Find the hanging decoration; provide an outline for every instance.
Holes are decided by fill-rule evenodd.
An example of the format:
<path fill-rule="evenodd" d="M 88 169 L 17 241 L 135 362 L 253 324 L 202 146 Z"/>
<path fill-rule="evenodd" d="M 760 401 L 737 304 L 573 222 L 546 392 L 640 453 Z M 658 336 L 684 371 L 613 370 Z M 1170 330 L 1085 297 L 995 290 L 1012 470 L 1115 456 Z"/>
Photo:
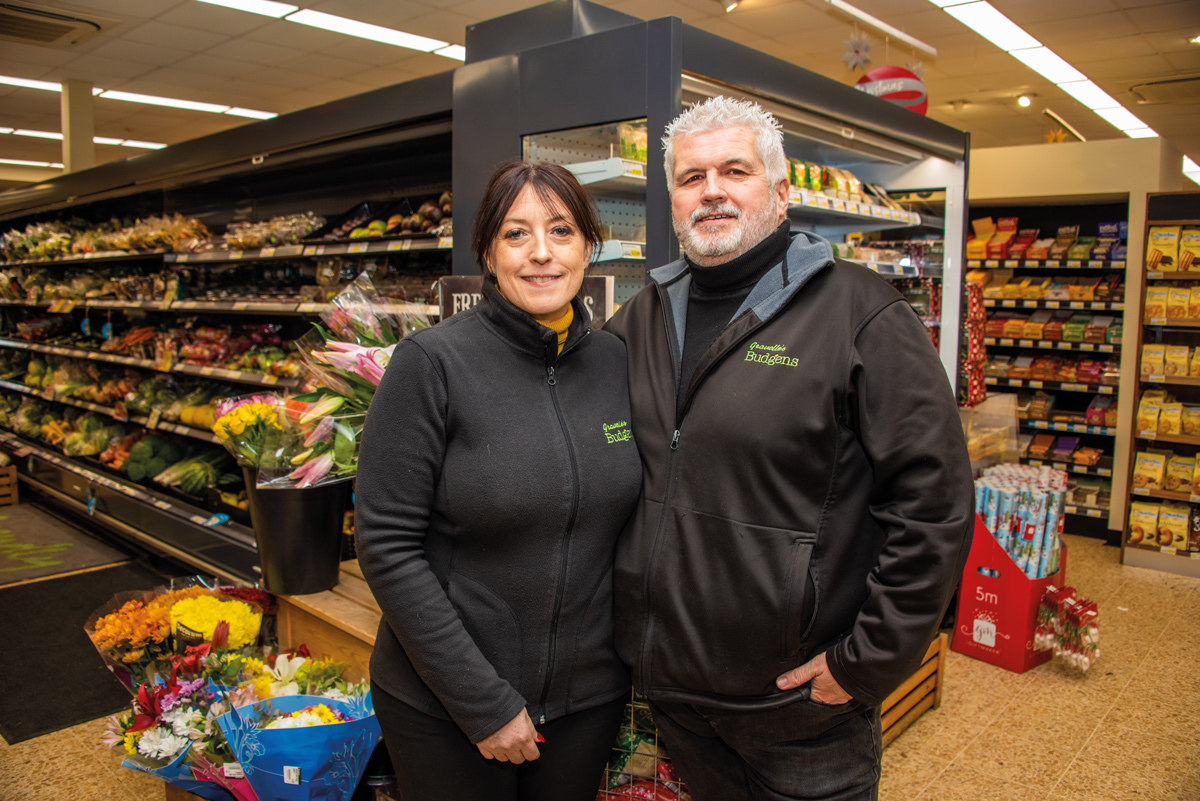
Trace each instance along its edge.
<path fill-rule="evenodd" d="M 919 60 L 912 60 L 906 63 L 906 68 L 917 76 L 922 79 L 927 70 L 923 63 Z"/>
<path fill-rule="evenodd" d="M 1063 143 L 1066 141 L 1067 133 L 1063 128 L 1056 128 L 1044 134 L 1045 141 L 1049 144 Z"/>
<path fill-rule="evenodd" d="M 923 115 L 927 114 L 928 102 L 926 87 L 919 75 L 908 69 L 893 65 L 885 65 L 867 71 L 857 82 L 855 88 L 867 93 L 909 109 Z"/>
<path fill-rule="evenodd" d="M 859 67 L 866 72 L 866 65 L 871 63 L 869 52 L 872 46 L 869 42 L 865 34 L 859 34 L 856 30 L 849 40 L 843 41 L 848 51 L 841 59 L 847 63 L 847 68 L 852 71 Z"/>

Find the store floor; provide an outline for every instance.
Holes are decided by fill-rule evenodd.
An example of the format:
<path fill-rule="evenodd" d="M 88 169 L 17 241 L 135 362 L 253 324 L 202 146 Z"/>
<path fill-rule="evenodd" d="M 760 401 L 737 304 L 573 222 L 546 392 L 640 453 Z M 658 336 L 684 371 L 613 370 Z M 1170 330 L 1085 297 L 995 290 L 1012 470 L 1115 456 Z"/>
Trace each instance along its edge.
<path fill-rule="evenodd" d="M 1127 799 L 1162 801 L 1200 801 L 1200 580 L 1118 565 L 1118 552 L 1096 540 L 1069 536 L 1069 583 L 1100 604 L 1102 656 L 1090 672 L 1080 677 L 1051 662 L 1021 676 L 951 652 L 941 708 L 928 712 L 884 751 L 882 801 L 1086 801 L 1123 801 Z M 159 780 L 119 766 L 120 756 L 101 745 L 102 719 L 11 746 L 0 741 L 0 801 L 140 801 L 164 797 Z"/>

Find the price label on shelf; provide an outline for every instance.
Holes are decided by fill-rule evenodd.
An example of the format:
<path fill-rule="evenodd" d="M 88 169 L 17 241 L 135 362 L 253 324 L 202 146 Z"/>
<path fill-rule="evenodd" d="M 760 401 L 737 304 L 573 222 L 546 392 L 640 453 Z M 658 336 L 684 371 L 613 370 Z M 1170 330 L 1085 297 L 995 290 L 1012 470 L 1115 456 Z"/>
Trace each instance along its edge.
<path fill-rule="evenodd" d="M 161 409 L 157 408 L 153 408 L 151 411 L 146 424 L 146 427 L 150 429 L 157 429 L 161 415 Z"/>
<path fill-rule="evenodd" d="M 1114 345 L 1102 344 L 1097 346 L 1100 352 L 1105 352 L 1110 353 L 1114 352 Z"/>
<path fill-rule="evenodd" d="M 243 258 L 243 251 L 240 250 L 230 251 L 229 258 L 232 260 L 239 260 Z"/>
<path fill-rule="evenodd" d="M 1010 338 L 1001 338 L 998 343 L 1002 346 L 1014 346 L 1014 340 Z"/>
<path fill-rule="evenodd" d="M 1046 308 L 1051 309 L 1056 309 L 1060 308 L 1060 301 L 1045 301 Z"/>
<path fill-rule="evenodd" d="M 1085 305 L 1083 302 L 1073 301 L 1069 303 L 1069 308 L 1081 310 L 1085 309 Z"/>
<path fill-rule="evenodd" d="M 1021 262 L 1018 260 L 1005 260 L 1004 264 L 1006 268 L 1016 268 L 1021 266 Z"/>
<path fill-rule="evenodd" d="M 1028 387 L 1037 389 L 1039 388 L 1043 388 L 1044 382 L 1040 380 L 1030 380 L 1028 383 Z"/>
<path fill-rule="evenodd" d="M 324 308 L 325 304 L 317 303 L 302 303 L 297 307 L 297 311 L 301 313 L 315 313 L 320 311 Z"/>
<path fill-rule="evenodd" d="M 22 458 L 29 455 L 32 452 L 30 448 L 26 447 L 21 447 L 14 451 L 13 455 L 18 458 Z"/>
<path fill-rule="evenodd" d="M 1098 392 L 1101 394 L 1105 394 L 1110 395 L 1114 394 L 1114 387 L 1106 385 L 1102 385 L 1098 387 Z"/>
<path fill-rule="evenodd" d="M 1085 425 L 1075 424 L 1070 427 L 1073 432 L 1078 433 L 1089 433 L 1089 426 Z"/>
<path fill-rule="evenodd" d="M 437 248 L 442 249 L 452 248 L 453 244 L 453 237 L 439 237 Z"/>
<path fill-rule="evenodd" d="M 273 375 L 264 375 L 262 378 L 262 383 L 268 385 L 273 385 L 278 382 L 278 378 Z"/>
<path fill-rule="evenodd" d="M 1039 302 L 1036 300 L 1027 300 L 1022 303 L 1024 308 L 1034 309 L 1038 308 Z"/>
<path fill-rule="evenodd" d="M 1002 306 L 1006 308 L 1014 308 L 1017 306 L 1017 302 L 1014 300 L 1002 300 Z"/>
<path fill-rule="evenodd" d="M 214 374 L 214 368 L 210 367 L 200 367 L 199 374 L 203 376 L 210 376 Z"/>
<path fill-rule="evenodd" d="M 366 253 L 368 250 L 368 243 L 362 242 L 356 242 L 350 244 L 347 250 L 349 254 Z"/>
<path fill-rule="evenodd" d="M 826 196 L 817 196 L 817 207 L 828 211 L 831 207 L 830 199 Z"/>
<path fill-rule="evenodd" d="M 316 255 L 317 250 L 316 246 L 305 246 L 302 255 L 307 256 Z"/>
<path fill-rule="evenodd" d="M 980 260 L 967 260 L 967 268 L 980 268 Z"/>
<path fill-rule="evenodd" d="M 1164 317 L 1157 317 L 1155 318 L 1150 318 L 1148 325 L 1161 326 L 1167 324 L 1167 319 Z"/>
<path fill-rule="evenodd" d="M 845 213 L 847 210 L 846 201 L 839 199 L 834 199 L 832 202 L 832 209 L 838 212 Z"/>
<path fill-rule="evenodd" d="M 189 261 L 190 255 L 186 253 L 182 254 L 177 254 L 174 260 L 179 263 L 184 263 Z"/>
<path fill-rule="evenodd" d="M 1097 468 L 1096 473 L 1101 476 L 1111 477 L 1112 473 L 1112 470 L 1107 468 Z"/>
<path fill-rule="evenodd" d="M 1080 343 L 1078 348 L 1082 351 L 1094 351 L 1096 346 L 1092 343 Z"/>
<path fill-rule="evenodd" d="M 1111 269 L 1119 271 L 1123 271 L 1126 265 L 1125 261 L 1112 261 L 1110 265 Z"/>
<path fill-rule="evenodd" d="M 1160 279 L 1163 277 L 1163 273 L 1160 271 L 1151 271 L 1146 275 L 1150 279 Z"/>
<path fill-rule="evenodd" d="M 1148 376 L 1147 377 L 1146 381 L 1153 383 L 1165 383 L 1165 375 L 1153 374 Z"/>
<path fill-rule="evenodd" d="M 1104 262 L 1100 260 L 1090 260 L 1088 266 L 1091 268 L 1104 268 Z"/>
<path fill-rule="evenodd" d="M 1142 439 L 1155 440 L 1156 438 L 1157 432 L 1153 431 L 1138 431 L 1138 437 Z"/>
<path fill-rule="evenodd" d="M 1071 350 L 1073 345 L 1069 342 L 1063 342 L 1061 341 L 1056 343 L 1056 348 L 1062 350 Z"/>
<path fill-rule="evenodd" d="M 1095 518 L 1099 518 L 1103 517 L 1103 511 L 1099 509 L 1088 508 L 1087 511 L 1087 516 Z"/>
<path fill-rule="evenodd" d="M 1165 554 L 1176 555 L 1178 550 L 1174 547 L 1164 546 L 1160 548 L 1161 552 Z"/>
<path fill-rule="evenodd" d="M 1200 495 L 1194 494 L 1189 494 L 1189 501 L 1192 503 L 1200 503 Z"/>
<path fill-rule="evenodd" d="M 274 247 L 268 247 L 262 248 L 259 252 L 259 256 L 263 258 L 267 258 L 275 256 L 276 248 Z"/>
<path fill-rule="evenodd" d="M 1147 496 L 1151 493 L 1147 488 L 1141 487 L 1133 487 L 1133 493 L 1137 495 Z"/>
<path fill-rule="evenodd" d="M 998 379 L 988 375 L 985 379 L 985 385 L 998 385 Z"/>
<path fill-rule="evenodd" d="M 247 309 L 250 304 L 246 302 L 237 302 L 232 305 L 233 310 L 238 311 L 242 311 Z"/>
<path fill-rule="evenodd" d="M 1018 387 L 1024 387 L 1024 379 L 1010 379 L 1008 382 L 1009 386 Z"/>
<path fill-rule="evenodd" d="M 1025 339 L 1021 339 L 1019 343 L 1021 347 L 1034 347 L 1034 343 L 1033 340 Z"/>
<path fill-rule="evenodd" d="M 1068 260 L 1066 263 L 1066 268 L 1071 269 L 1077 269 L 1082 267 L 1082 262 L 1079 260 Z"/>
<path fill-rule="evenodd" d="M 984 261 L 985 267 L 990 268 L 997 268 L 1000 264 L 999 260 L 989 260 Z"/>
<path fill-rule="evenodd" d="M 1047 268 L 1059 268 L 1061 263 L 1058 259 L 1054 260 L 1044 260 L 1043 266 Z"/>
<path fill-rule="evenodd" d="M 387 244 L 386 251 L 406 251 L 410 249 L 413 241 L 410 239 L 393 240 Z"/>
<path fill-rule="evenodd" d="M 643 256 L 641 247 L 639 246 L 625 243 L 627 244 L 622 244 L 623 254 L 626 258 L 642 258 Z"/>

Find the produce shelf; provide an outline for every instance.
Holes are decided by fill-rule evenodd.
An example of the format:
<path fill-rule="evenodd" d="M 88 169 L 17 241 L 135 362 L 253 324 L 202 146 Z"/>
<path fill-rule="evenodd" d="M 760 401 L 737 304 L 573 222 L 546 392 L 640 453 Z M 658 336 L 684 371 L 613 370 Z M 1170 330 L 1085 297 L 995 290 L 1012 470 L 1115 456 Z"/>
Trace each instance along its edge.
<path fill-rule="evenodd" d="M 1032 339 L 984 337 L 984 344 L 989 346 L 1008 347 L 1033 348 L 1052 350 L 1112 353 L 1121 345 L 1081 342 L 1067 342 L 1055 340 L 1032 340 Z"/>
<path fill-rule="evenodd" d="M 1125 307 L 1124 301 L 1077 301 L 1040 299 L 1036 300 L 1026 299 L 1002 299 L 986 298 L 983 302 L 984 308 L 1060 309 L 1104 311 L 1123 311 Z"/>
<path fill-rule="evenodd" d="M 9 432 L 0 431 L 0 447 L 11 455 L 18 467 L 21 480 L 84 514 L 111 531 L 192 566 L 204 573 L 214 574 L 239 583 L 259 581 L 258 556 L 253 532 L 249 528 L 230 522 L 199 507 L 165 495 L 155 490 L 105 475 Z"/>
<path fill-rule="evenodd" d="M 76 301 L 66 301 L 56 309 L 53 301 L 32 302 L 0 299 L 0 305 L 48 308 L 51 312 L 68 312 L 80 307 L 92 309 L 135 309 L 165 312 L 204 312 L 293 315 L 317 314 L 332 307 L 330 303 L 320 303 L 288 301 L 213 301 L 191 300 L 164 301 L 88 300 L 80 304 Z M 383 310 L 393 313 L 405 313 L 435 316 L 441 313 L 437 305 L 396 301 L 391 303 L 380 304 Z M 624 243 L 641 246 L 643 243 Z"/>
<path fill-rule="evenodd" d="M 287 388 L 297 388 L 302 382 L 298 379 L 288 379 L 266 374 L 186 364 L 172 364 L 169 368 L 153 360 L 134 358 L 88 350 L 30 343 L 17 340 L 0 339 L 0 348 L 20 349 L 60 356 L 127 365 L 159 372 L 173 372 L 206 377 L 213 377 L 229 381 L 260 386 L 277 386 Z"/>
<path fill-rule="evenodd" d="M 162 250 L 155 251 L 134 252 L 111 251 L 94 253 L 49 260 L 32 260 L 0 262 L 0 267 L 19 266 L 39 267 L 44 266 L 63 266 L 123 261 L 161 259 L 166 252 Z"/>
<path fill-rule="evenodd" d="M 72 398 L 58 396 L 54 393 L 6 380 L 0 380 L 0 389 L 16 392 L 48 401 L 76 407 L 107 416 L 119 422 L 129 422 L 153 430 L 169 431 L 210 443 L 218 443 L 217 437 L 209 431 L 174 423 L 156 420 L 146 417 L 129 415 L 125 418 L 118 416 L 114 408 Z"/>
<path fill-rule="evenodd" d="M 1126 266 L 1126 260 L 1093 259 L 969 259 L 965 262 L 968 269 L 992 268 L 1065 270 L 1103 270 L 1124 271 Z M 1193 274 L 1193 279 L 1200 274 Z"/>
<path fill-rule="evenodd" d="M 336 242 L 270 247 L 252 250 L 210 251 L 196 253 L 166 254 L 163 259 L 168 263 L 194 263 L 248 261 L 317 256 L 372 254 L 430 250 L 450 250 L 453 246 L 453 236 L 438 237 L 434 236 L 424 237 L 409 236 L 388 238 L 364 239 L 348 242 Z"/>

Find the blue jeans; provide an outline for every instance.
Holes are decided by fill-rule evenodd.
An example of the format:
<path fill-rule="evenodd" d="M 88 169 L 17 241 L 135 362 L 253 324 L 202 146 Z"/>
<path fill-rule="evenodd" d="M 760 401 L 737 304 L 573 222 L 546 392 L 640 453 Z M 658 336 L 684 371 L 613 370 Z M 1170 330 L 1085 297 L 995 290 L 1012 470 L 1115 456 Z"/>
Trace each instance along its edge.
<path fill-rule="evenodd" d="M 830 706 L 806 698 L 780 708 L 763 711 L 740 712 L 671 702 L 650 704 L 660 740 L 695 801 L 835 801 L 877 801 L 882 746 L 879 707 L 867 707 L 853 700 L 844 705 Z"/>

